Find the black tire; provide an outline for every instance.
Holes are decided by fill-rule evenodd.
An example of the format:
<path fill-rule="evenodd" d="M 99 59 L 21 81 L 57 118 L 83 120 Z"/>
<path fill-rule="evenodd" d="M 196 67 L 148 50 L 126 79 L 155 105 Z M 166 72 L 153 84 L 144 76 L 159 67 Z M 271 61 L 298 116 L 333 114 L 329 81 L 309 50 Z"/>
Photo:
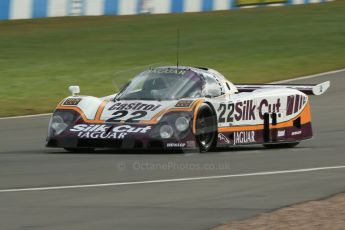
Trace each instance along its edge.
<path fill-rule="evenodd" d="M 201 105 L 198 111 L 196 119 L 196 139 L 199 146 L 200 152 L 206 152 L 215 149 L 217 142 L 217 136 L 218 132 L 217 127 L 217 119 L 216 115 L 212 109 L 208 104 L 204 104 L 202 105 Z"/>
<path fill-rule="evenodd" d="M 300 143 L 298 142 L 291 142 L 293 143 L 289 143 L 273 144 L 263 144 L 264 147 L 271 149 L 286 148 L 292 148 L 298 145 Z"/>
<path fill-rule="evenodd" d="M 83 153 L 92 152 L 95 150 L 92 148 L 64 148 L 67 152 L 76 153 Z"/>

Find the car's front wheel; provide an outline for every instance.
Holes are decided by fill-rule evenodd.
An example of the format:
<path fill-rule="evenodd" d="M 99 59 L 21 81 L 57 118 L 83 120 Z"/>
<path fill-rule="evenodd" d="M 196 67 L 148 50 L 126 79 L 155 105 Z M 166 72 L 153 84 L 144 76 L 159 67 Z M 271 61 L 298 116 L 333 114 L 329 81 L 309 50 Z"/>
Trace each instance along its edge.
<path fill-rule="evenodd" d="M 206 152 L 211 150 L 215 148 L 217 143 L 217 122 L 216 115 L 208 104 L 205 104 L 201 105 L 198 111 L 196 119 L 196 139 L 199 146 L 200 152 Z"/>

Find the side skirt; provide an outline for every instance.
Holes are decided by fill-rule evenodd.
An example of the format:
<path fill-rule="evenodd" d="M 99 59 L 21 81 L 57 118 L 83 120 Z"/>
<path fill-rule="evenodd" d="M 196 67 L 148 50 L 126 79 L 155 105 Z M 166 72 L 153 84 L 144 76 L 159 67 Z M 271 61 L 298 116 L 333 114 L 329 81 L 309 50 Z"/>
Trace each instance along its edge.
<path fill-rule="evenodd" d="M 286 143 L 297 142 L 308 139 L 312 139 L 312 126 L 310 121 L 309 123 L 303 124 L 298 127 L 293 126 L 281 128 L 273 128 L 269 129 L 265 128 L 260 130 L 250 130 L 231 132 L 223 132 L 218 134 L 218 140 L 217 147 L 225 147 L 232 146 L 253 144 L 278 143 Z"/>

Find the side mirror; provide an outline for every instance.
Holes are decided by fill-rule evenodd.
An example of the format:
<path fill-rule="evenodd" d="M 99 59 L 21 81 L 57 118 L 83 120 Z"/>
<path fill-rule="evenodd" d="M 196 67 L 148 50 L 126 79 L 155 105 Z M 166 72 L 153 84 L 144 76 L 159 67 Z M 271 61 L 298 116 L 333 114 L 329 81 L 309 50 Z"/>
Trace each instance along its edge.
<path fill-rule="evenodd" d="M 68 91 L 69 89 L 69 92 L 73 95 L 71 96 L 76 96 L 74 95 L 80 93 L 80 87 L 78 86 L 69 86 Z"/>

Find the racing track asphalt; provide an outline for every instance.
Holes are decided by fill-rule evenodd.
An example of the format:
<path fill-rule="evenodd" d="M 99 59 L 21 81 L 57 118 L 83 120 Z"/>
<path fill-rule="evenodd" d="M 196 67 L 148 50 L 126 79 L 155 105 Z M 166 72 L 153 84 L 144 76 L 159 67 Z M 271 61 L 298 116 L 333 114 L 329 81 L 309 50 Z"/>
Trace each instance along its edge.
<path fill-rule="evenodd" d="M 219 179 L 195 180 L 162 183 L 126 184 L 117 186 L 55 189 L 49 190 L 1 192 L 8 189 L 125 182 L 235 174 L 240 174 L 345 165 L 345 71 L 325 76 L 297 81 L 293 83 L 316 83 L 327 80 L 331 80 L 331 88 L 325 95 L 312 98 L 312 107 L 315 138 L 292 149 L 268 150 L 261 147 L 250 147 L 225 150 L 204 154 L 190 153 L 186 154 L 172 153 L 131 153 L 104 151 L 85 154 L 70 154 L 57 149 L 45 149 L 44 142 L 48 120 L 48 116 L 0 120 L 0 224 L 0 229 L 167 229 L 208 229 L 229 220 L 248 218 L 256 214 L 299 202 L 328 196 L 345 190 L 345 168 L 316 171 L 266 175 L 252 175 Z"/>

